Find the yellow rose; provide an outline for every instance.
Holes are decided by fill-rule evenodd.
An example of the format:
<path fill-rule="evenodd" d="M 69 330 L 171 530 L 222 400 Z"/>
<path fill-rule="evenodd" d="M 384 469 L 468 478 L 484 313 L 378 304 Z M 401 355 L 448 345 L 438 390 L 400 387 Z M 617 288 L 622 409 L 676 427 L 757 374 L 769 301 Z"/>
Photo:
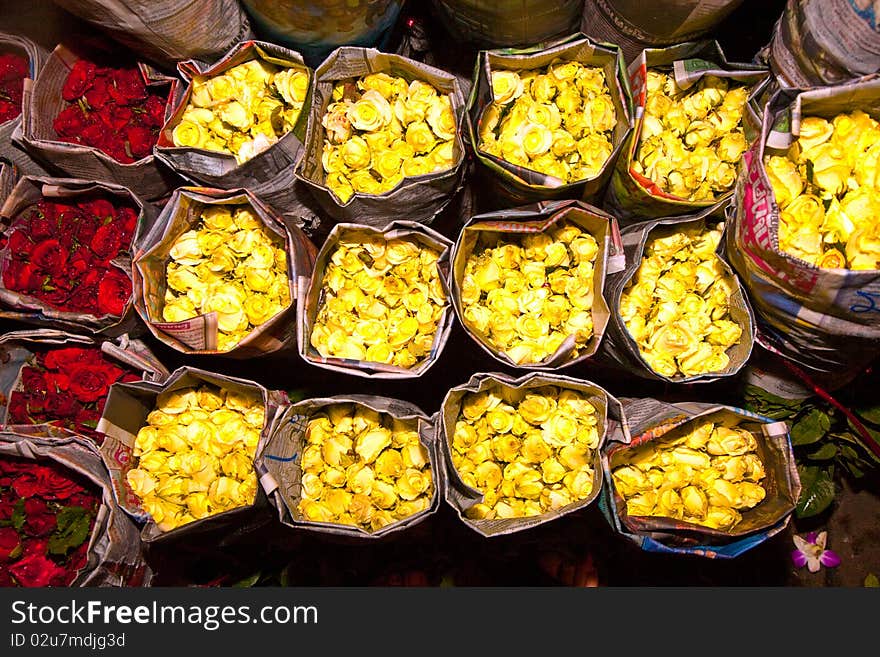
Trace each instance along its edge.
<path fill-rule="evenodd" d="M 364 169 L 370 166 L 371 162 L 371 153 L 369 145 L 362 137 L 357 136 L 353 136 L 341 146 L 343 160 L 348 167 L 354 170 Z"/>
<path fill-rule="evenodd" d="M 272 84 L 278 92 L 283 98 L 286 103 L 295 107 L 301 107 L 305 100 L 310 85 L 309 74 L 305 71 L 291 67 L 275 73 L 272 79 Z"/>
<path fill-rule="evenodd" d="M 269 320 L 277 311 L 277 307 L 268 296 L 259 294 L 252 294 L 244 301 L 243 308 L 249 323 L 255 326 L 259 326 Z"/>
<path fill-rule="evenodd" d="M 200 148 L 209 138 L 208 131 L 198 122 L 186 120 L 181 120 L 175 127 L 172 132 L 172 140 L 175 146 Z"/>
<path fill-rule="evenodd" d="M 405 139 L 407 144 L 411 146 L 417 154 L 429 153 L 434 147 L 436 143 L 436 138 L 429 125 L 423 121 L 416 121 L 407 126 Z"/>
<path fill-rule="evenodd" d="M 517 72 L 508 70 L 491 71 L 491 83 L 494 102 L 501 104 L 506 104 L 519 97 L 523 92 L 523 82 Z"/>

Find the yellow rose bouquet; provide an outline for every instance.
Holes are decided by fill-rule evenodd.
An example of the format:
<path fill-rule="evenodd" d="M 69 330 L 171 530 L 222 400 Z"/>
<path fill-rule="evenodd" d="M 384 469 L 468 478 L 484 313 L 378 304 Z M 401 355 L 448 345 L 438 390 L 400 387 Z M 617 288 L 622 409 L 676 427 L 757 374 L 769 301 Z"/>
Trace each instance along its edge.
<path fill-rule="evenodd" d="M 760 123 L 755 101 L 772 82 L 769 69 L 763 66 L 728 62 L 716 41 L 697 41 L 659 49 L 645 49 L 630 66 L 636 120 L 633 132 L 615 168 L 603 205 L 624 223 L 691 213 L 711 206 L 730 198 L 741 166 L 741 158 L 755 136 Z"/>
<path fill-rule="evenodd" d="M 609 284 L 609 298 L 618 311 L 612 321 L 612 334 L 607 344 L 619 362 L 640 375 L 673 381 L 708 380 L 738 372 L 747 360 L 754 343 L 754 325 L 747 299 L 734 272 L 717 252 L 725 224 L 713 218 L 709 216 L 684 217 L 632 225 L 623 229 L 622 234 L 628 243 L 632 233 L 638 245 L 637 257 L 623 274 Z"/>
<path fill-rule="evenodd" d="M 353 395 L 302 401 L 285 408 L 257 460 L 272 488 L 271 495 L 285 524 L 333 533 L 377 537 L 416 524 L 437 508 L 442 490 L 442 472 L 437 469 L 436 442 L 432 420 L 410 403 L 386 398 Z"/>
<path fill-rule="evenodd" d="M 294 338 L 295 328 L 287 323 L 294 312 L 292 289 L 299 275 L 310 273 L 313 247 L 299 230 L 284 225 L 258 200 L 247 193 L 232 193 L 181 187 L 165 209 L 164 216 L 148 239 L 135 263 L 138 293 L 136 307 L 155 335 L 186 353 L 217 353 L 240 358 L 281 349 Z"/>
<path fill-rule="evenodd" d="M 419 223 L 428 223 L 448 202 L 461 181 L 464 151 L 459 128 L 464 106 L 464 98 L 458 80 L 449 73 L 399 55 L 381 53 L 374 49 L 349 46 L 337 49 L 316 70 L 315 95 L 310 114 L 305 154 L 296 170 L 296 176 L 312 190 L 323 209 L 337 221 L 382 226 L 394 215 Z"/>
<path fill-rule="evenodd" d="M 876 218 L 880 205 L 880 190 L 875 177 L 880 144 L 880 79 L 858 79 L 832 86 L 805 90 L 783 89 L 767 107 L 760 136 L 744 157 L 745 168 L 730 210 L 726 257 L 747 289 L 764 334 L 783 357 L 794 362 L 830 390 L 852 381 L 880 351 L 880 323 L 876 322 L 880 296 L 880 243 Z"/>
<path fill-rule="evenodd" d="M 860 109 L 838 113 L 828 118 L 813 115 L 801 117 L 797 139 L 783 154 L 766 154 L 764 164 L 776 201 L 780 208 L 778 237 L 780 250 L 821 268 L 863 270 L 880 270 L 880 233 L 876 219 L 880 214 L 880 179 L 878 165 L 880 154 L 880 122 Z"/>
<path fill-rule="evenodd" d="M 452 389 L 443 401 L 441 412 L 441 447 L 451 468 L 447 497 L 468 525 L 485 535 L 524 529 L 584 507 L 597 497 L 603 483 L 599 457 L 609 417 L 620 417 L 615 400 L 594 384 L 565 377 L 534 373 L 516 380 L 503 375 L 477 374 L 465 385 Z"/>
<path fill-rule="evenodd" d="M 634 399 L 623 402 L 632 439 L 611 436 L 603 449 L 602 466 L 609 485 L 603 490 L 604 512 L 615 527 L 646 550 L 685 553 L 716 558 L 730 558 L 738 555 L 781 531 L 788 524 L 797 502 L 801 487 L 787 425 L 733 407 L 702 403 L 670 404 L 652 399 Z"/>
<path fill-rule="evenodd" d="M 237 44 L 217 60 L 209 64 L 191 60 L 180 63 L 177 68 L 186 82 L 175 90 L 172 108 L 161 131 L 155 150 L 156 156 L 184 178 L 206 186 L 227 189 L 242 187 L 255 191 L 268 202 L 285 210 L 291 203 L 289 189 L 293 170 L 302 154 L 313 90 L 314 73 L 296 52 L 271 43 L 249 40 Z"/>
<path fill-rule="evenodd" d="M 252 382 L 183 366 L 161 384 L 141 382 L 115 384 L 111 387 L 99 426 L 106 436 L 101 449 L 111 471 L 121 506 L 134 517 L 148 521 L 141 536 L 147 541 L 155 540 L 175 530 L 207 521 L 209 526 L 221 531 L 231 523 L 239 527 L 244 515 L 250 513 L 258 498 L 258 482 L 254 465 L 257 449 L 274 416 L 281 397 Z"/>
<path fill-rule="evenodd" d="M 571 198 L 592 199 L 602 192 L 624 139 L 631 129 L 629 87 L 619 49 L 606 44 L 597 44 L 582 35 L 546 49 L 488 50 L 480 52 L 474 72 L 474 85 L 468 106 L 468 126 L 470 143 L 478 160 L 498 183 L 497 193 L 510 205 L 553 198 Z"/>
<path fill-rule="evenodd" d="M 390 378 L 420 376 L 436 361 L 451 329 L 453 313 L 446 283 L 451 242 L 431 229 L 412 222 L 392 222 L 382 230 L 354 224 L 336 224 L 319 253 L 300 316 L 302 335 L 299 352 L 306 360 L 317 365 L 353 374 Z"/>
<path fill-rule="evenodd" d="M 507 211 L 476 216 L 463 229 L 453 254 L 454 303 L 458 317 L 469 334 L 491 354 L 503 362 L 520 367 L 559 367 L 569 365 L 595 353 L 608 318 L 603 289 L 609 247 L 615 227 L 614 220 L 586 204 L 569 202 L 548 207 L 529 218 L 518 212 L 507 222 Z"/>

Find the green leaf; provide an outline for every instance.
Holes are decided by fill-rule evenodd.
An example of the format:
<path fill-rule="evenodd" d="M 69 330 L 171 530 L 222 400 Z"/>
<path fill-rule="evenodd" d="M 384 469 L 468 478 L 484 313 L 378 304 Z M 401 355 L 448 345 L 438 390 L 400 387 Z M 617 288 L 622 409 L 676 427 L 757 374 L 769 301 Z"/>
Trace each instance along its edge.
<path fill-rule="evenodd" d="M 831 423 L 829 416 L 819 409 L 812 409 L 792 426 L 791 433 L 792 445 L 805 445 L 814 443 L 820 440 L 830 429 Z"/>
<path fill-rule="evenodd" d="M 85 508 L 76 506 L 62 508 L 56 516 L 57 524 L 56 529 L 50 537 L 48 543 L 48 552 L 57 555 L 64 555 L 80 546 L 88 538 L 90 526 L 90 515 Z"/>
<path fill-rule="evenodd" d="M 26 515 L 24 507 L 25 501 L 22 497 L 15 504 L 12 515 L 12 525 L 16 530 L 21 531 L 26 521 Z"/>
<path fill-rule="evenodd" d="M 821 448 L 807 456 L 808 459 L 815 460 L 828 460 L 834 458 L 838 453 L 838 447 L 833 443 L 826 443 Z"/>
<path fill-rule="evenodd" d="M 876 462 L 880 464 L 880 457 L 872 451 L 865 442 L 857 429 L 848 417 L 847 421 L 852 433 L 853 437 L 864 450 L 867 456 Z M 871 427 L 863 425 L 868 434 L 876 443 L 880 444 L 880 431 L 873 430 Z"/>
<path fill-rule="evenodd" d="M 862 409 L 856 409 L 856 414 L 862 419 L 876 425 L 880 425 L 880 406 L 874 406 Z"/>
<path fill-rule="evenodd" d="M 880 579 L 873 573 L 869 573 L 865 578 L 862 586 L 867 587 L 875 588 L 880 587 Z"/>
<path fill-rule="evenodd" d="M 262 571 L 258 571 L 252 575 L 242 579 L 232 585 L 233 587 L 242 588 L 247 588 L 254 587 L 260 579 L 262 575 Z"/>
<path fill-rule="evenodd" d="M 797 518 L 805 518 L 815 516 L 827 509 L 833 501 L 835 496 L 835 488 L 834 483 L 827 470 L 817 466 L 808 466 L 803 469 L 799 467 L 802 489 L 795 511 Z"/>

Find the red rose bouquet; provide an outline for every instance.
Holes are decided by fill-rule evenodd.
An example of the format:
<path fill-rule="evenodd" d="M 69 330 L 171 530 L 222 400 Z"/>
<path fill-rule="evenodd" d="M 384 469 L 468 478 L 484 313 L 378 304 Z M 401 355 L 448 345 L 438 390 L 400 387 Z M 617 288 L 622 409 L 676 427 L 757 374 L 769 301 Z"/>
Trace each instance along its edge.
<path fill-rule="evenodd" d="M 17 118 L 21 112 L 24 78 L 29 77 L 29 64 L 25 57 L 16 53 L 4 52 L 0 54 L 0 124 Z"/>
<path fill-rule="evenodd" d="M 132 370 L 110 360 L 98 346 L 50 347 L 42 345 L 36 348 L 20 371 L 18 384 L 10 393 L 6 424 L 53 424 L 90 437 L 99 445 L 104 437 L 95 430 L 102 413 L 108 392 L 112 383 L 139 381 L 142 377 Z"/>
<path fill-rule="evenodd" d="M 117 68 L 102 66 L 86 59 L 81 59 L 75 62 L 62 87 L 62 98 L 70 104 L 54 118 L 53 125 L 59 140 L 94 147 L 121 163 L 130 164 L 150 155 L 163 123 L 167 94 L 161 95 L 154 86 L 148 86 L 139 68 L 135 65 Z"/>
<path fill-rule="evenodd" d="M 88 559 L 89 540 L 102 502 L 100 491 L 83 477 L 54 461 L 25 459 L 3 454 L 0 458 L 0 586 L 44 587 L 51 586 L 70 586 Z"/>
<path fill-rule="evenodd" d="M 72 199 L 56 200 L 42 199 L 17 216 L 7 231 L 8 241 L 0 255 L 0 267 L 4 289 L 30 297 L 53 310 L 97 316 L 122 317 L 133 292 L 129 275 L 112 261 L 119 257 L 130 258 L 131 243 L 138 221 L 138 209 L 114 197 L 90 194 Z"/>

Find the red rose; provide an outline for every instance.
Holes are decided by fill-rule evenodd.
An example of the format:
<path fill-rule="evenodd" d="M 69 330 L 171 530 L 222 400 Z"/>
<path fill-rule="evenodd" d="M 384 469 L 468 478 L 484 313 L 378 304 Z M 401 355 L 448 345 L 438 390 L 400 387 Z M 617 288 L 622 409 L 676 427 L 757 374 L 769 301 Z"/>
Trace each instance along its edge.
<path fill-rule="evenodd" d="M 117 103 L 121 105 L 130 105 L 138 101 L 146 98 L 148 91 L 142 75 L 138 68 L 128 68 L 124 69 L 117 69 L 112 72 L 112 83 L 111 87 L 115 86 L 115 91 L 110 91 Z"/>
<path fill-rule="evenodd" d="M 82 486 L 65 474 L 61 474 L 52 467 L 38 465 L 32 467 L 31 471 L 21 474 L 17 481 L 13 483 L 13 488 L 20 496 L 25 497 L 39 496 L 48 501 L 61 500 L 66 500 L 76 493 L 82 491 Z"/>
<path fill-rule="evenodd" d="M 32 424 L 28 411 L 27 404 L 27 398 L 22 394 L 18 392 L 13 392 L 10 399 L 7 409 L 7 418 L 6 422 L 10 424 Z M 6 485 L 1 483 L 0 485 Z"/>
<path fill-rule="evenodd" d="M 118 209 L 118 221 L 120 225 L 124 243 L 128 244 L 137 226 L 138 218 L 138 214 L 136 210 L 128 206 L 123 206 Z"/>
<path fill-rule="evenodd" d="M 27 259 L 34 247 L 34 242 L 30 239 L 25 231 L 21 229 L 17 229 L 9 236 L 8 247 L 9 251 L 13 258 L 21 260 Z"/>
<path fill-rule="evenodd" d="M 143 125 L 147 127 L 161 128 L 164 123 L 166 103 L 163 99 L 155 95 L 149 95 L 144 106 L 145 112 L 142 118 Z"/>
<path fill-rule="evenodd" d="M 130 279 L 118 269 L 112 267 L 100 282 L 98 291 L 97 306 L 101 313 L 121 317 L 132 295 L 132 284 Z"/>
<path fill-rule="evenodd" d="M 19 261 L 8 261 L 3 272 L 3 282 L 5 287 L 10 290 L 26 293 L 36 292 L 40 290 L 43 283 L 44 277 L 33 264 Z"/>
<path fill-rule="evenodd" d="M 21 376 L 23 388 L 29 392 L 44 394 L 49 390 L 48 384 L 43 374 L 38 370 L 32 367 L 27 366 L 21 369 Z"/>
<path fill-rule="evenodd" d="M 87 127 L 92 123 L 90 117 L 84 113 L 82 109 L 77 103 L 69 106 L 60 112 L 53 121 L 53 128 L 59 137 L 69 140 L 73 140 Z"/>
<path fill-rule="evenodd" d="M 11 520 L 14 509 L 15 503 L 12 499 L 2 498 L 0 501 L 0 522 L 8 521 Z M 4 474 L 0 480 L 13 477 L 9 474 Z M 2 486 L 8 486 L 8 483 L 3 483 Z"/>
<path fill-rule="evenodd" d="M 49 391 L 66 391 L 69 387 L 69 376 L 63 372 L 50 372 L 46 371 L 44 375 Z"/>
<path fill-rule="evenodd" d="M 87 103 L 93 112 L 99 111 L 112 102 L 112 97 L 110 92 L 111 86 L 106 78 L 102 76 L 97 76 L 94 80 L 92 86 L 85 92 L 84 97 Z"/>
<path fill-rule="evenodd" d="M 122 237 L 120 233 L 120 227 L 114 222 L 99 226 L 91 241 L 90 246 L 93 252 L 102 260 L 108 261 L 117 256 L 122 246 Z"/>
<path fill-rule="evenodd" d="M 27 58 L 15 53 L 4 53 L 0 55 L 0 82 L 7 82 L 14 81 L 29 76 L 29 64 Z"/>
<path fill-rule="evenodd" d="M 11 574 L 21 587 L 47 587 L 54 581 L 66 581 L 67 572 L 49 559 L 42 555 L 35 554 L 23 558 L 18 561 L 9 569 Z"/>
<path fill-rule="evenodd" d="M 78 311 L 91 314 L 95 314 L 95 299 L 97 298 L 98 290 L 97 284 L 91 286 L 80 284 L 72 294 L 68 302 L 70 306 Z"/>
<path fill-rule="evenodd" d="M 97 426 L 98 421 L 100 420 L 103 409 L 103 406 L 106 401 L 106 397 L 102 397 L 97 400 L 98 410 L 87 408 L 81 408 L 77 414 L 75 420 L 77 424 L 93 429 Z"/>
<path fill-rule="evenodd" d="M 53 419 L 63 419 L 76 417 L 77 413 L 79 412 L 80 406 L 71 394 L 51 391 L 46 394 L 45 409 L 48 416 Z"/>
<path fill-rule="evenodd" d="M 44 283 L 42 291 L 36 295 L 40 299 L 48 305 L 58 310 L 66 312 L 72 310 L 67 306 L 71 295 L 71 290 L 66 286 L 70 283 L 67 279 L 63 278 L 53 278 Z"/>
<path fill-rule="evenodd" d="M 130 108 L 122 106 L 113 106 L 111 111 L 103 111 L 97 114 L 97 118 L 112 132 L 116 132 L 126 127 L 134 119 L 134 114 Z"/>
<path fill-rule="evenodd" d="M 71 254 L 68 265 L 68 273 L 72 279 L 79 280 L 93 268 L 96 263 L 96 259 L 90 250 L 86 248 L 78 248 Z"/>
<path fill-rule="evenodd" d="M 144 158 L 151 154 L 154 145 L 158 139 L 158 134 L 153 132 L 151 129 L 144 127 L 131 126 L 126 129 L 126 138 L 133 157 L 137 160 Z"/>
<path fill-rule="evenodd" d="M 44 538 L 25 537 L 23 543 L 23 556 L 25 557 L 35 555 L 44 555 L 47 553 L 48 545 L 48 539 Z"/>
<path fill-rule="evenodd" d="M 49 239 L 37 244 L 31 254 L 31 262 L 40 270 L 53 273 L 62 272 L 66 267 L 67 257 L 67 253 L 58 240 L 53 240 Z"/>
<path fill-rule="evenodd" d="M 30 536 L 37 537 L 46 536 L 52 532 L 57 525 L 55 516 L 49 508 L 44 500 L 37 498 L 25 499 L 24 508 L 26 517 L 24 527 L 25 532 Z"/>
<path fill-rule="evenodd" d="M 94 81 L 97 70 L 97 67 L 92 63 L 86 60 L 78 60 L 72 68 L 66 79 L 62 88 L 62 96 L 65 101 L 73 101 L 80 97 L 90 88 Z"/>
<path fill-rule="evenodd" d="M 105 220 L 115 218 L 116 214 L 116 209 L 113 203 L 103 198 L 97 198 L 80 202 L 79 206 L 84 214 L 89 215 L 99 220 L 99 223 L 103 223 Z"/>
<path fill-rule="evenodd" d="M 73 367 L 69 372 L 70 382 L 70 393 L 78 400 L 86 403 L 96 401 L 106 394 L 109 387 L 115 380 L 113 369 L 105 365 L 96 365 L 84 364 Z"/>
<path fill-rule="evenodd" d="M 0 563 L 8 562 L 11 558 L 12 553 L 18 550 L 20 545 L 20 539 L 16 530 L 11 527 L 0 528 Z"/>
<path fill-rule="evenodd" d="M 46 355 L 44 361 L 44 366 L 48 369 L 53 370 L 66 369 L 75 364 L 85 361 L 91 360 L 91 356 L 90 349 L 79 347 L 62 347 L 51 349 Z"/>
<path fill-rule="evenodd" d="M 52 220 L 35 211 L 31 213 L 28 225 L 28 232 L 31 239 L 35 241 L 41 241 L 51 237 L 55 234 L 55 225 Z"/>

